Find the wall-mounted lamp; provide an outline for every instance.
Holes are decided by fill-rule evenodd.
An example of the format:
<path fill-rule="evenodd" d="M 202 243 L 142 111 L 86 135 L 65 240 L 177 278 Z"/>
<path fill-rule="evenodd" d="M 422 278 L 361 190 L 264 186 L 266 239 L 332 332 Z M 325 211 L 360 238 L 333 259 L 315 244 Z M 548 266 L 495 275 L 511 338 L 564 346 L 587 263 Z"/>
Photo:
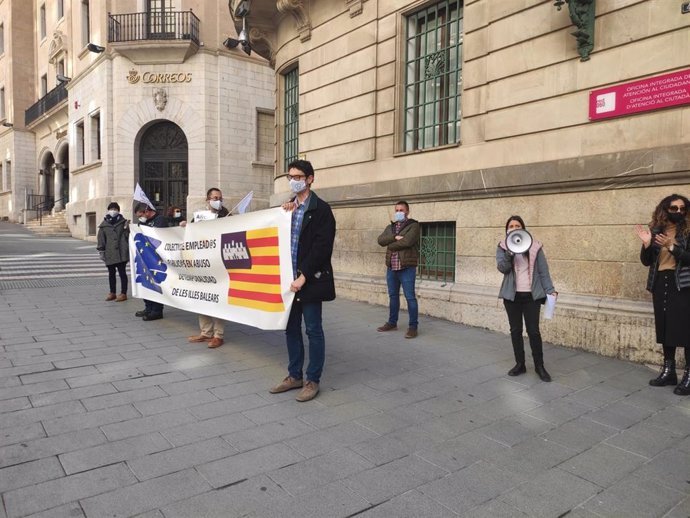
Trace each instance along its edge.
<path fill-rule="evenodd" d="M 92 43 L 88 43 L 87 48 L 90 52 L 97 53 L 101 53 L 105 51 L 105 47 Z"/>
<path fill-rule="evenodd" d="M 9 122 L 4 121 L 0 124 L 3 126 L 8 128 L 12 128 L 13 126 L 13 124 Z"/>
<path fill-rule="evenodd" d="M 61 74 L 57 74 L 56 78 L 58 83 L 63 84 L 67 83 L 67 82 L 71 81 L 71 77 L 67 77 Z"/>

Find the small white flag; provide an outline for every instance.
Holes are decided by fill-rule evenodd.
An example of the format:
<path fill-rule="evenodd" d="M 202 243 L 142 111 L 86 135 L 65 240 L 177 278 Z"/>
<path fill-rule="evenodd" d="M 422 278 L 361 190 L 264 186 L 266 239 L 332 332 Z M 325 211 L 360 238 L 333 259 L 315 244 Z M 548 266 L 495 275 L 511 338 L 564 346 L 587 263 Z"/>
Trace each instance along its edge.
<path fill-rule="evenodd" d="M 249 207 L 253 197 L 253 191 L 251 191 L 234 207 L 237 209 L 239 214 L 242 214 L 246 212 Z"/>
<path fill-rule="evenodd" d="M 135 190 L 133 197 L 134 200 L 144 203 L 152 209 L 155 210 L 155 208 L 140 186 L 138 182 L 137 182 Z"/>

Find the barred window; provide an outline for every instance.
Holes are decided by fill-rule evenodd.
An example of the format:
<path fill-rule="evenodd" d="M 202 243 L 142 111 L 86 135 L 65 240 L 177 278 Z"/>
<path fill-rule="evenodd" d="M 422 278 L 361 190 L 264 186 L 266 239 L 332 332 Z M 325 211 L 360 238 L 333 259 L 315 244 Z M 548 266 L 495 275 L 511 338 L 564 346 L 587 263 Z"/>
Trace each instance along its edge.
<path fill-rule="evenodd" d="M 460 134 L 462 70 L 463 5 L 461 0 L 440 2 L 407 17 L 405 72 L 404 150 L 408 151 L 435 147 L 457 142 Z"/>
<path fill-rule="evenodd" d="M 455 278 L 456 240 L 456 222 L 434 222 L 432 223 L 420 223 L 421 230 L 420 241 L 420 253 L 418 271 L 418 275 L 420 279 L 445 282 L 454 282 Z"/>
<path fill-rule="evenodd" d="M 284 149 L 284 170 L 287 171 L 288 164 L 298 158 L 299 118 L 299 70 L 297 67 L 284 74 L 284 135 L 283 139 Z"/>

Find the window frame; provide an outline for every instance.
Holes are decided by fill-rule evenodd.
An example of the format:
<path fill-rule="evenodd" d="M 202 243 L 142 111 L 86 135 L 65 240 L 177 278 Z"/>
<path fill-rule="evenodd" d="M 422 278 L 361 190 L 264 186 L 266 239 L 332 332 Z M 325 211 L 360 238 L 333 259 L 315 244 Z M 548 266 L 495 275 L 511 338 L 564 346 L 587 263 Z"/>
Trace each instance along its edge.
<path fill-rule="evenodd" d="M 47 27 L 46 8 L 46 4 L 45 2 L 40 5 L 39 11 L 39 22 L 40 40 L 43 41 L 47 36 Z"/>
<path fill-rule="evenodd" d="M 41 99 L 46 96 L 49 90 L 48 89 L 48 78 L 47 73 L 40 75 L 40 80 L 39 84 L 40 90 L 39 99 Z"/>
<path fill-rule="evenodd" d="M 430 221 L 420 223 L 419 259 L 417 270 L 418 279 L 434 282 L 440 282 L 444 284 L 454 283 L 457 276 L 457 225 L 456 221 Z M 431 266 L 429 261 L 425 260 L 426 255 L 425 252 L 429 252 L 429 246 L 426 246 L 425 239 L 431 241 L 433 238 L 435 248 L 431 251 L 435 254 L 435 258 Z M 440 249 L 436 247 L 439 239 L 447 241 L 451 244 Z M 439 267 L 438 256 L 444 256 L 443 264 Z M 438 234 L 440 230 L 444 233 L 442 235 Z M 446 258 L 450 254 L 450 259 Z"/>
<path fill-rule="evenodd" d="M 90 161 L 92 162 L 101 160 L 102 156 L 102 135 L 100 109 L 89 115 L 90 143 Z"/>
<path fill-rule="evenodd" d="M 91 32 L 90 27 L 90 0 L 81 0 L 81 27 L 82 47 L 85 48 L 90 42 L 90 36 Z"/>
<path fill-rule="evenodd" d="M 64 18 L 64 0 L 58 0 L 56 1 L 57 19 L 58 21 Z"/>
<path fill-rule="evenodd" d="M 85 122 L 83 118 L 75 122 L 74 126 L 75 136 L 75 160 L 78 168 L 86 164 L 86 147 Z"/>
<path fill-rule="evenodd" d="M 5 121 L 7 118 L 6 94 L 5 86 L 3 85 L 1 86 L 0 87 L 0 121 Z"/>
<path fill-rule="evenodd" d="M 287 174 L 287 167 L 289 163 L 299 158 L 299 64 L 295 62 L 280 72 L 281 80 L 281 125 L 282 133 L 280 141 L 281 143 L 281 160 L 283 168 L 283 172 Z M 288 128 L 287 116 L 288 110 L 294 106 L 298 109 L 295 117 Z M 294 102 L 288 106 L 289 88 L 292 93 Z M 289 81 L 294 74 L 294 85 L 287 85 Z M 289 147 L 292 152 L 288 157 L 288 143 L 295 144 Z M 290 137 L 294 134 L 294 138 Z"/>

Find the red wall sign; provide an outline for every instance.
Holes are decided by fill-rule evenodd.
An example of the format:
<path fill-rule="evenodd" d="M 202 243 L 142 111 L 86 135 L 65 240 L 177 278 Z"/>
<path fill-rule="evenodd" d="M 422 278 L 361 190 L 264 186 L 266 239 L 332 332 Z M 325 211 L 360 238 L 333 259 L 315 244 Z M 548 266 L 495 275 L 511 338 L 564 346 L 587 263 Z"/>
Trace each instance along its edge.
<path fill-rule="evenodd" d="M 655 110 L 690 103 L 690 69 L 685 70 L 632 82 L 592 91 L 589 98 L 589 120 L 595 120 Z"/>

